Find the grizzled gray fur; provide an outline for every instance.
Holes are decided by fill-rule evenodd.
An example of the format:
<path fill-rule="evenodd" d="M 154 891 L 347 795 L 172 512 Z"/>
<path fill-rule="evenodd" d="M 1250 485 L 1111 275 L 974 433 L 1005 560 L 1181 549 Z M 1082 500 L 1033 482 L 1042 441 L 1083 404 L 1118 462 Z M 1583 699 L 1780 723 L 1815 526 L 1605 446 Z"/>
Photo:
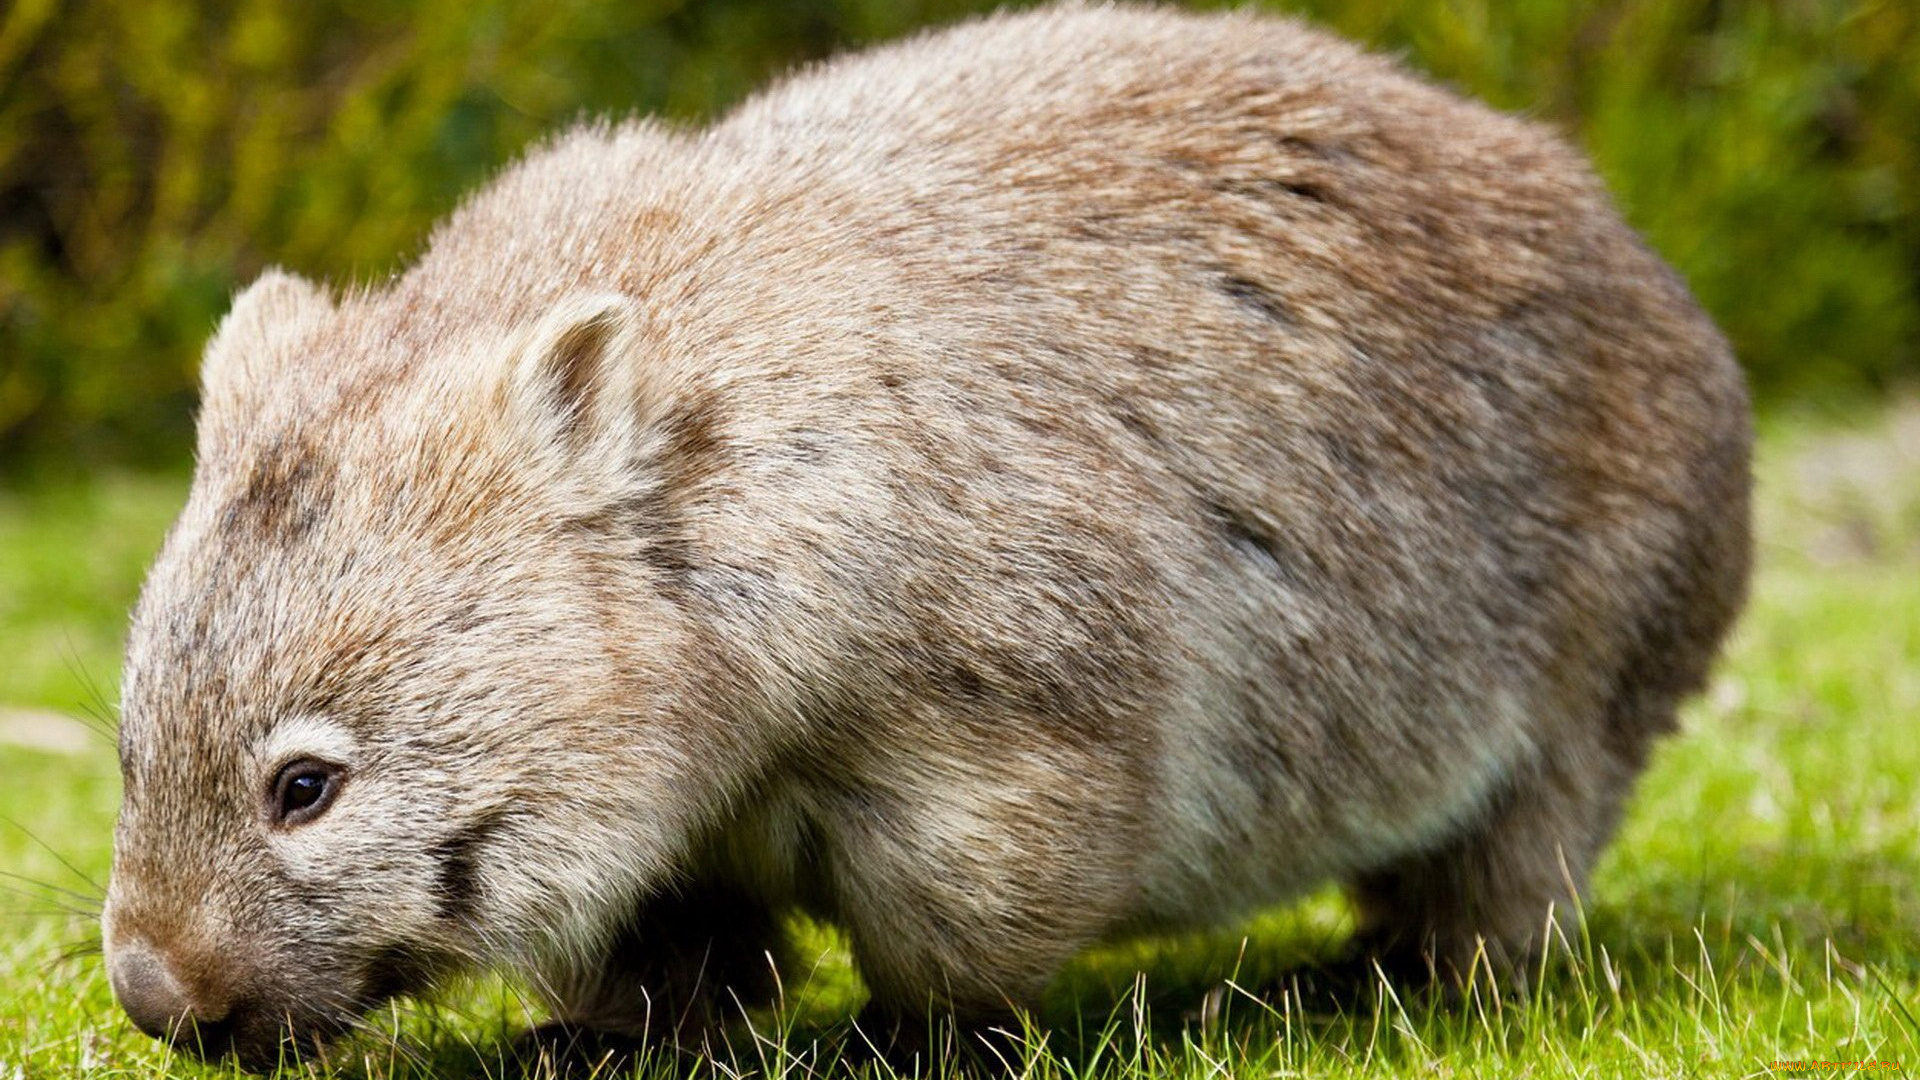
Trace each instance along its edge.
<path fill-rule="evenodd" d="M 772 993 L 784 914 L 799 909 L 845 928 L 880 1023 L 941 1012 L 984 1023 L 1032 1001 L 1069 959 L 1096 942 L 1230 920 L 1332 880 L 1349 885 L 1379 956 L 1454 971 L 1524 962 L 1582 886 L 1650 749 L 1703 677 L 1742 599 L 1748 566 L 1749 406 L 1730 351 L 1679 280 L 1625 226 L 1582 159 L 1541 126 L 1487 110 L 1290 20 L 1069 5 L 982 20 L 798 73 L 700 132 L 641 122 L 573 129 L 508 170 L 444 222 L 415 266 L 386 282 L 337 292 L 273 271 L 242 294 L 206 352 L 196 482 L 136 610 L 124 686 L 124 792 L 104 937 L 115 987 L 137 1024 L 258 1065 L 322 1044 L 382 1001 L 477 967 L 516 971 L 569 1026 L 688 1043 Z"/>

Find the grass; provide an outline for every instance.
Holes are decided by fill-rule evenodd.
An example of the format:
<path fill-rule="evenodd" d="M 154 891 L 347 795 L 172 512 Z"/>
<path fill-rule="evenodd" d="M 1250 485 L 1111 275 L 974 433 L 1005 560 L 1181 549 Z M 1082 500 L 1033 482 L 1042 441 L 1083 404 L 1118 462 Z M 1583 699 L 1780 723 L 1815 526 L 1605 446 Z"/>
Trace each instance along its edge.
<path fill-rule="evenodd" d="M 1838 421 L 1783 416 L 1766 425 L 1760 470 L 1761 566 L 1750 611 L 1710 692 L 1688 711 L 1684 733 L 1662 745 L 1620 837 L 1598 873 L 1582 928 L 1553 948 L 1533 993 L 1448 999 L 1380 985 L 1341 1000 L 1298 995 L 1288 972 L 1338 946 L 1348 915 L 1331 892 L 1210 937 L 1144 943 L 1088 956 L 1062 979 L 1014 1065 L 1020 1076 L 1171 1078 L 1324 1076 L 1753 1077 L 1794 1074 L 1778 1061 L 1890 1062 L 1870 1075 L 1911 1075 L 1920 1065 L 1920 403 L 1903 404 Z M 107 739 L 37 711 L 83 714 L 109 695 L 123 614 L 182 490 L 179 477 L 108 477 L 75 487 L 0 492 L 0 703 L 0 854 L 0 943 L 0 1080 L 47 1076 L 212 1076 L 231 1071 L 184 1062 L 133 1031 L 114 1006 L 97 954 L 60 955 L 94 935 L 91 920 L 59 909 L 88 906 L 106 875 L 118 779 Z M 399 1007 L 316 1071 L 346 1077 L 507 1076 L 507 1042 L 533 1015 L 512 987 L 485 979 L 428 1004 Z M 830 1070 L 819 1048 L 859 1001 L 858 983 L 829 931 L 805 928 L 822 959 L 815 971 L 790 973 L 789 1008 L 754 1020 L 756 1034 L 720 1064 L 656 1060 L 650 1072 L 801 1076 Z M 1798 1075 L 1852 1074 L 1858 1070 L 1812 1068 Z"/>

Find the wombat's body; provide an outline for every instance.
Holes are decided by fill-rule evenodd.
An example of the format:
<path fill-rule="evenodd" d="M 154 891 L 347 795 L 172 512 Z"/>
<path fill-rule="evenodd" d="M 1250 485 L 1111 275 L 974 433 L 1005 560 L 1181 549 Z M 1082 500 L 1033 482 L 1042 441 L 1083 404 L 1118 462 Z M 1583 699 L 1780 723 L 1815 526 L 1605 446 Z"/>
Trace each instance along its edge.
<path fill-rule="evenodd" d="M 763 983 L 781 912 L 798 906 L 844 926 L 881 1013 L 944 1005 L 973 1018 L 1031 999 L 1076 951 L 1118 935 L 1227 919 L 1331 879 L 1353 886 L 1379 947 L 1464 967 L 1482 934 L 1496 956 L 1522 956 L 1609 836 L 1648 746 L 1701 678 L 1741 599 L 1747 564 L 1748 425 L 1741 376 L 1714 329 L 1561 143 L 1288 21 L 1069 8 L 988 20 L 804 73 L 698 135 L 641 125 L 577 130 L 511 170 L 447 222 L 415 269 L 339 302 L 281 275 L 247 293 L 209 351 L 197 485 L 143 598 L 129 654 L 124 753 L 128 780 L 107 937 L 117 987 L 138 1020 L 187 1017 L 261 1061 L 282 1028 L 323 1035 L 362 1007 L 460 964 L 529 968 L 564 1020 L 625 1032 L 686 1030 Z M 288 762 L 318 761 L 334 786 L 311 821 L 273 794 Z"/>

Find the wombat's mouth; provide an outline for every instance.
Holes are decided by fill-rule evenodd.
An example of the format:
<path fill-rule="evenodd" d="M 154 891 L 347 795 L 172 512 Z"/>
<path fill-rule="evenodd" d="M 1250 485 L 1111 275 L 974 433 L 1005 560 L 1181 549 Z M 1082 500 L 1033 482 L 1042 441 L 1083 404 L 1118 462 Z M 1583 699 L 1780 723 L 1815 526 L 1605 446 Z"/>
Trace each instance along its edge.
<path fill-rule="evenodd" d="M 231 1057 L 245 1071 L 264 1074 L 284 1065 L 316 1060 L 324 1046 L 353 1028 L 354 1021 L 333 1016 L 300 1013 L 255 1005 L 242 1005 L 218 1022 L 196 1021 L 170 1029 L 163 1037 L 172 1045 L 208 1061 Z"/>
<path fill-rule="evenodd" d="M 127 1010 L 141 1030 L 199 1058 L 210 1061 L 229 1058 L 250 1073 L 267 1073 L 284 1066 L 324 1059 L 326 1047 L 360 1027 L 362 1017 L 395 997 L 422 991 L 430 986 L 435 968 L 408 951 L 395 949 L 378 951 L 361 972 L 356 990 L 351 979 L 339 980 L 348 986 L 319 984 L 308 987 L 239 995 L 216 1016 L 185 1011 L 161 1020 L 134 1005 Z M 129 1005 L 128 989 L 121 989 L 123 1005 Z"/>
<path fill-rule="evenodd" d="M 391 982 L 377 986 L 371 984 L 339 1012 L 251 1002 L 237 1006 L 226 1018 L 216 1022 L 195 1022 L 168 1032 L 161 1037 L 183 1050 L 208 1061 L 230 1058 L 244 1070 L 253 1073 L 270 1073 L 281 1067 L 324 1060 L 327 1048 L 362 1027 L 361 1019 L 382 1004 L 409 991 L 411 985 Z"/>

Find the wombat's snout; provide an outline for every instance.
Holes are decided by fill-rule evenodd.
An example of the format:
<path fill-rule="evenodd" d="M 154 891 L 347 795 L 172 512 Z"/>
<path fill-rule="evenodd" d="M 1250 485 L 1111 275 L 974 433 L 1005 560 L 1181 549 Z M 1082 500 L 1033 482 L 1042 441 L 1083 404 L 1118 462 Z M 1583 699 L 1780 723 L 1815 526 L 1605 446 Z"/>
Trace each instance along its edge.
<path fill-rule="evenodd" d="M 352 997 L 320 976 L 300 985 L 263 979 L 258 971 L 239 959 L 243 948 L 231 942 L 202 951 L 194 947 L 184 951 L 124 932 L 108 946 L 107 968 L 113 991 L 125 1012 L 139 1030 L 202 1059 L 232 1058 L 244 1071 L 267 1072 L 312 1052 L 352 1027 L 352 1017 L 337 1011 Z M 313 970 L 301 968 L 292 973 L 314 977 Z"/>
<path fill-rule="evenodd" d="M 117 999 L 136 1027 L 149 1036 L 163 1039 L 206 1056 L 216 1056 L 231 1047 L 231 1001 L 211 999 L 207 994 L 190 991 L 178 976 L 169 958 L 159 951 L 137 940 L 114 949 L 109 964 L 110 981 Z"/>

